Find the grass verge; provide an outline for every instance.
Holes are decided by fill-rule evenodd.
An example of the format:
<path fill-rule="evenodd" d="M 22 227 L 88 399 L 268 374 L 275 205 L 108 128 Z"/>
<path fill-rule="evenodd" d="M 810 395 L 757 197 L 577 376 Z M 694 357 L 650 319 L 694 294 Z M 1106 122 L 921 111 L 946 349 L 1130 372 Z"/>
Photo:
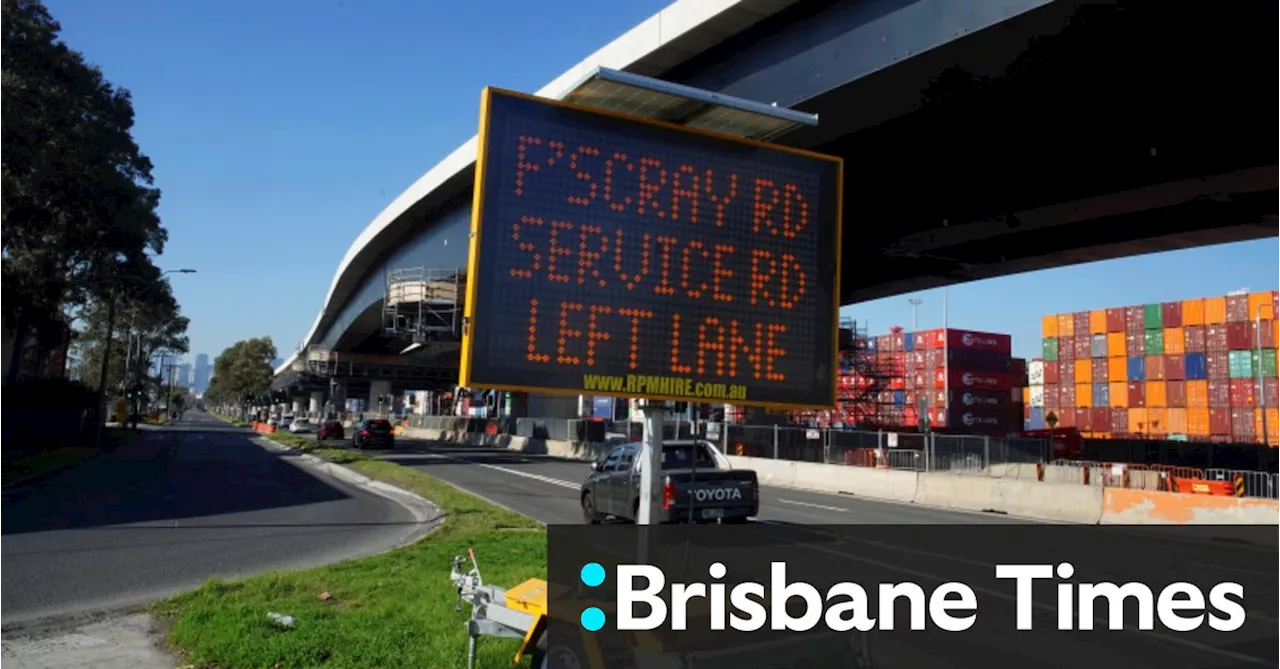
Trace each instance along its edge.
<path fill-rule="evenodd" d="M 427 474 L 372 458 L 362 452 L 326 447 L 311 439 L 285 433 L 266 435 L 280 443 L 347 466 L 367 476 L 405 488 L 433 501 L 448 514 L 444 525 L 421 542 L 388 553 L 298 572 L 273 573 L 236 581 L 211 580 L 198 589 L 153 605 L 152 612 L 170 622 L 169 641 L 185 654 L 184 663 L 200 667 L 341 667 L 354 668 L 463 666 L 466 650 L 465 615 L 454 612 L 456 596 L 447 578 L 453 557 L 474 546 L 487 582 L 512 586 L 530 577 L 545 578 L 546 540 L 544 529 L 531 520 L 473 497 Z M 478 667 L 509 667 L 518 644 L 512 640 L 483 639 L 479 645 Z M 295 628 L 280 628 L 267 617 L 269 611 L 295 616 Z M 325 602 L 317 598 L 325 591 L 331 595 Z"/>
<path fill-rule="evenodd" d="M 103 449 L 93 446 L 67 446 L 38 451 L 22 452 L 4 459 L 3 470 L 0 474 L 3 488 L 7 489 L 24 485 L 30 482 L 77 465 L 104 452 L 108 452 L 126 444 L 136 438 L 138 432 L 123 428 L 103 428 Z"/>

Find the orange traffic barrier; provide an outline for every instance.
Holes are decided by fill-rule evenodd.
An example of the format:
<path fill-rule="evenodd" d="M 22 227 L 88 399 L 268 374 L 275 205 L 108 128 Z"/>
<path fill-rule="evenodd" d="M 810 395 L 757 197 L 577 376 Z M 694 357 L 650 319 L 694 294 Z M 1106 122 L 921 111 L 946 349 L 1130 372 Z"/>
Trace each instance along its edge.
<path fill-rule="evenodd" d="M 1233 483 L 1226 481 L 1185 478 L 1176 477 L 1173 480 L 1173 492 L 1236 497 Z"/>

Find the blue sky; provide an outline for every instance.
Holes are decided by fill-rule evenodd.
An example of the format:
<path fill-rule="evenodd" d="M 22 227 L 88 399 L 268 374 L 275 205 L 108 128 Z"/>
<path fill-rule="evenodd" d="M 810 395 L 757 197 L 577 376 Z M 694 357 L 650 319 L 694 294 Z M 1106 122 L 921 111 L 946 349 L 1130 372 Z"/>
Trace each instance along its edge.
<path fill-rule="evenodd" d="M 342 256 L 360 231 L 402 190 L 476 132 L 479 92 L 486 84 L 531 92 L 667 4 L 664 0 L 591 0 L 448 2 L 437 0 L 293 1 L 46 0 L 68 43 L 104 69 L 109 80 L 132 91 L 138 120 L 134 135 L 156 165 L 155 176 L 164 196 L 160 211 L 171 238 L 159 265 L 196 268 L 199 274 L 174 278 L 175 291 L 191 324 L 192 353 L 216 354 L 239 339 L 269 334 L 287 356 L 311 327 Z M 1273 289 L 1277 283 L 1277 243 L 1272 239 L 1067 268 L 952 287 L 949 292 L 950 326 L 1012 333 L 1017 355 L 1037 355 L 1041 314 L 1225 293 L 1236 288 Z M 876 332 L 911 323 L 911 308 L 905 295 L 845 309 Z M 942 324 L 941 290 L 919 295 L 921 328 Z"/>

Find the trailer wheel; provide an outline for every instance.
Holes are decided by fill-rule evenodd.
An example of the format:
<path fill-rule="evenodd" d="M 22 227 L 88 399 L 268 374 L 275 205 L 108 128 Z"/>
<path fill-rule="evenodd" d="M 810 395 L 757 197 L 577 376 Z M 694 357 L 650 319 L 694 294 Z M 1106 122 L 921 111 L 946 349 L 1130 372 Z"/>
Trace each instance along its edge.
<path fill-rule="evenodd" d="M 545 628 L 540 635 L 531 654 L 531 669 L 549 669 L 547 632 L 546 634 Z"/>

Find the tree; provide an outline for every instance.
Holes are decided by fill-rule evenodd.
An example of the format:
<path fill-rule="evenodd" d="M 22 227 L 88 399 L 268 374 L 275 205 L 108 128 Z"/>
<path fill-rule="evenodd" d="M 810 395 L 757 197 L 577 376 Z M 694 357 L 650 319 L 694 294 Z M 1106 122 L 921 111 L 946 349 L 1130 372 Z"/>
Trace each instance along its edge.
<path fill-rule="evenodd" d="M 134 300 L 120 300 L 116 315 L 117 325 L 115 331 L 125 343 L 112 346 L 110 363 L 108 367 L 107 388 L 122 390 L 146 373 L 148 360 L 163 351 L 174 357 L 189 352 L 189 341 L 186 335 L 189 319 L 180 315 L 180 310 L 167 281 L 161 280 Z M 92 385 L 97 385 L 107 327 L 107 305 L 103 302 L 96 302 L 81 313 L 81 326 L 75 336 L 75 347 L 79 361 L 75 372 Z M 132 360 L 134 364 L 126 375 L 126 360 Z M 128 352 L 133 341 L 133 354 Z"/>
<path fill-rule="evenodd" d="M 130 93 L 107 82 L 102 72 L 58 39 L 61 27 L 38 0 L 3 0 L 2 33 L 3 105 L 0 132 L 3 141 L 0 216 L 3 228 L 2 308 L 5 330 L 15 334 L 15 354 L 32 334 L 54 331 L 76 316 L 79 309 L 118 294 L 133 296 L 160 276 L 150 255 L 162 253 L 167 234 L 156 213 L 161 192 L 153 187 L 152 166 L 130 135 L 135 118 Z"/>
<path fill-rule="evenodd" d="M 246 399 L 264 394 L 270 387 L 274 372 L 271 363 L 278 351 L 269 336 L 239 341 L 223 351 L 214 361 L 213 374 L 205 394 L 206 400 L 212 404 L 242 406 Z"/>

